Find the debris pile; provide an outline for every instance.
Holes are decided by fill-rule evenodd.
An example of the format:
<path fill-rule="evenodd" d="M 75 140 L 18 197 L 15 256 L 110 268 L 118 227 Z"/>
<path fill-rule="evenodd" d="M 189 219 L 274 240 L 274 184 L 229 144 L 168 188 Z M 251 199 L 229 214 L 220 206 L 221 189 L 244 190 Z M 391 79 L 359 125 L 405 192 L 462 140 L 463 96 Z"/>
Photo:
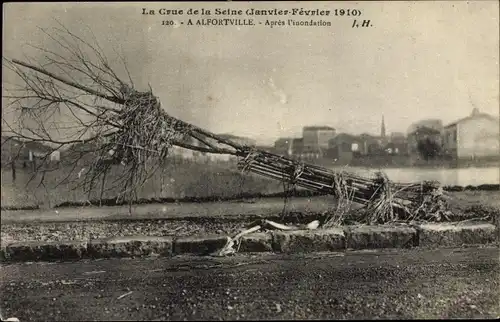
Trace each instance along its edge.
<path fill-rule="evenodd" d="M 168 114 L 152 91 L 139 91 L 133 87 L 133 81 L 126 82 L 113 71 L 108 62 L 98 50 L 99 46 L 93 46 L 67 31 L 70 36 L 77 44 L 63 43 L 71 57 L 62 62 L 61 55 L 45 51 L 51 59 L 49 64 L 35 65 L 14 59 L 9 62 L 11 67 L 26 84 L 23 96 L 14 98 L 23 111 L 52 113 L 52 108 L 65 108 L 75 116 L 75 111 L 96 120 L 83 126 L 86 132 L 96 133 L 85 141 L 98 143 L 92 152 L 96 159 L 84 175 L 89 191 L 104 182 L 112 164 L 122 164 L 124 168 L 114 187 L 121 189 L 120 197 L 132 199 L 135 189 L 144 184 L 167 157 L 172 145 L 201 152 L 232 155 L 239 158 L 238 169 L 285 182 L 291 185 L 328 194 L 340 202 L 354 202 L 364 206 L 364 220 L 368 223 L 385 223 L 400 220 L 415 220 L 446 216 L 446 203 L 443 198 L 443 192 L 438 182 L 402 183 L 391 182 L 382 172 L 372 179 L 344 171 L 336 171 L 277 155 L 239 144 L 176 118 Z M 50 141 L 61 145 L 79 142 L 73 139 L 62 142 L 44 137 L 44 130 L 30 136 L 20 135 L 25 139 L 37 141 Z M 81 47 L 88 47 L 87 52 L 95 53 L 94 61 L 87 57 Z M 46 68 L 53 64 L 62 70 L 59 74 Z M 321 226 L 328 225 L 331 221 L 323 220 Z M 91 97 L 92 102 L 80 98 Z M 78 117 L 75 122 L 83 123 Z M 26 108 L 35 101 L 35 105 Z"/>

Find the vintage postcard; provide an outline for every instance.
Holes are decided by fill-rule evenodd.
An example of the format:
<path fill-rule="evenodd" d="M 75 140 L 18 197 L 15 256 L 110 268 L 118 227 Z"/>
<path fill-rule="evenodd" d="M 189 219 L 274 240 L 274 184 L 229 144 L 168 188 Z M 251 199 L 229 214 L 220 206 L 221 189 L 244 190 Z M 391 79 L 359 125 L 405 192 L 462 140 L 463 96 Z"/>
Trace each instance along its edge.
<path fill-rule="evenodd" d="M 1 293 L 1 320 L 161 320 L 447 318 L 500 318 L 498 245 L 500 209 L 499 3 L 495 1 L 286 1 L 248 2 L 238 1 L 186 2 L 110 2 L 12 3 L 4 4 L 2 66 Z"/>

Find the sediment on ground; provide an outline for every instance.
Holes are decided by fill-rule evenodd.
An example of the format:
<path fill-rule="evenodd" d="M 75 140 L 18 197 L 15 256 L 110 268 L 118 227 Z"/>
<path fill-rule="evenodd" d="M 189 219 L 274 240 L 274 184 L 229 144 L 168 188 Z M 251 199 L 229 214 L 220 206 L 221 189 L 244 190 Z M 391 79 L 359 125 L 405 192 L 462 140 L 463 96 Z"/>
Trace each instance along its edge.
<path fill-rule="evenodd" d="M 95 220 L 71 222 L 39 222 L 5 223 L 1 225 L 1 239 L 2 245 L 14 242 L 31 241 L 46 241 L 51 242 L 65 240 L 85 240 L 134 235 L 161 236 L 183 237 L 193 235 L 219 235 L 232 236 L 264 219 L 290 225 L 295 225 L 309 222 L 317 218 L 317 214 L 296 212 L 291 214 L 284 221 L 280 215 L 257 216 L 251 215 L 243 217 L 239 216 L 231 217 L 193 217 L 186 220 L 173 218 L 167 219 L 141 219 Z"/>
<path fill-rule="evenodd" d="M 159 219 L 130 219 L 66 222 L 31 222 L 2 224 L 1 231 L 1 242 L 2 246 L 15 242 L 34 241 L 44 241 L 51 242 L 73 240 L 89 240 L 114 237 L 139 235 L 152 236 L 184 237 L 195 235 L 216 235 L 233 236 L 242 231 L 258 224 L 264 219 L 287 225 L 294 225 L 307 224 L 314 220 L 321 219 L 322 214 L 297 212 L 288 214 L 284 219 L 278 214 L 265 216 L 225 217 L 194 217 L 187 220 L 181 218 Z M 499 212 L 494 219 L 485 220 L 486 216 L 481 218 L 475 213 L 457 215 L 444 222 L 472 222 L 477 221 L 494 223 L 498 227 Z M 352 215 L 343 217 L 335 226 L 359 225 L 366 226 L 361 219 Z M 389 226 L 403 224 L 401 222 L 385 223 Z M 413 222 L 414 225 L 420 222 Z"/>
<path fill-rule="evenodd" d="M 267 219 L 283 224 L 304 224 L 320 218 L 326 212 L 335 212 L 335 203 L 327 196 L 313 197 L 314 193 L 307 191 L 298 192 L 308 199 L 297 197 L 289 200 L 285 219 L 280 215 L 284 205 L 284 200 L 277 199 L 272 202 L 267 198 L 251 200 L 247 194 L 246 199 L 223 203 L 200 203 L 195 202 L 180 204 L 170 211 L 162 211 L 162 206 L 139 206 L 147 209 L 140 214 L 129 214 L 121 209 L 109 207 L 93 208 L 105 214 L 112 210 L 117 214 L 105 219 L 101 218 L 80 218 L 73 216 L 77 220 L 70 222 L 61 217 L 61 213 L 52 211 L 52 216 L 57 217 L 59 222 L 38 222 L 28 219 L 21 222 L 9 222 L 8 218 L 29 217 L 31 212 L 13 211 L 2 214 L 1 237 L 2 245 L 18 241 L 56 241 L 60 240 L 93 239 L 131 235 L 170 236 L 181 236 L 205 234 L 216 234 L 233 235 L 246 228 L 258 219 Z M 450 222 L 478 219 L 489 222 L 500 228 L 500 208 L 498 203 L 500 193 L 496 191 L 484 192 L 476 191 L 452 192 L 451 209 L 453 215 L 441 220 Z M 343 216 L 335 225 L 368 224 L 354 212 Z M 92 207 L 85 207 L 85 212 L 94 213 Z M 201 211 L 211 207 L 216 207 L 215 211 Z M 63 211 L 71 213 L 71 207 Z"/>
<path fill-rule="evenodd" d="M 61 223 L 9 224 L 2 225 L 1 230 L 1 244 L 4 246 L 10 243 L 29 241 L 43 241 L 52 242 L 72 240 L 88 240 L 114 237 L 139 235 L 152 236 L 162 236 L 181 237 L 195 235 L 212 235 L 216 234 L 232 236 L 245 228 L 245 222 L 203 222 L 156 220 L 147 220 L 145 221 L 104 221 Z"/>

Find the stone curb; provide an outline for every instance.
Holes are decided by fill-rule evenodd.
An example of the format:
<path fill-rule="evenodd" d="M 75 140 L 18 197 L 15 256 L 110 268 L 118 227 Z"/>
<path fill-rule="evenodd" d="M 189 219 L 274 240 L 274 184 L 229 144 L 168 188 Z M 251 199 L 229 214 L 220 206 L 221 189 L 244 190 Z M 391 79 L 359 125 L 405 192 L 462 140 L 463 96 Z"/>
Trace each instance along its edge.
<path fill-rule="evenodd" d="M 207 255 L 216 252 L 221 249 L 225 246 L 229 239 L 227 236 L 214 235 L 216 236 L 200 236 L 184 237 L 175 239 L 174 243 L 173 250 L 174 255 L 188 254 Z"/>
<path fill-rule="evenodd" d="M 347 236 L 347 249 L 370 249 L 393 248 L 408 248 L 415 247 L 419 245 L 417 229 L 407 226 L 396 227 L 380 226 L 348 226 L 344 229 Z"/>
<path fill-rule="evenodd" d="M 333 228 L 331 229 L 305 230 L 301 231 L 280 231 L 272 232 L 273 246 L 274 252 L 289 253 L 323 252 L 328 251 L 340 251 L 345 249 L 346 242 L 345 237 L 344 230 L 340 228 Z"/>
<path fill-rule="evenodd" d="M 1 256 L 2 260 L 11 261 L 51 261 L 64 259 L 65 260 L 77 260 L 83 258 L 87 251 L 87 242 L 74 240 L 76 241 L 50 242 L 43 242 L 33 241 L 18 243 L 13 243 L 6 246 L 4 251 L 2 247 L 4 254 Z"/>
<path fill-rule="evenodd" d="M 483 244 L 494 243 L 498 237 L 498 232 L 495 226 L 491 224 L 458 225 L 444 224 L 423 224 L 418 227 L 419 232 L 418 237 L 419 246 L 426 247 L 449 247 L 473 244 Z"/>
<path fill-rule="evenodd" d="M 474 224 L 431 224 L 388 226 L 347 226 L 339 228 L 293 231 L 281 231 L 259 232 L 242 237 L 238 246 L 238 253 L 270 252 L 281 253 L 301 253 L 371 249 L 426 247 L 458 247 L 467 245 L 490 244 L 498 241 L 498 231 L 494 225 L 482 223 Z M 1 262 L 71 260 L 105 258 L 157 256 L 167 257 L 184 254 L 205 255 L 212 254 L 222 249 L 229 240 L 227 236 L 214 235 L 216 236 L 195 236 L 178 238 L 146 236 L 129 236 L 85 241 L 41 242 L 35 241 L 3 245 L 0 249 L 0 258 Z"/>
<path fill-rule="evenodd" d="M 134 236 L 92 240 L 88 242 L 86 256 L 93 258 L 131 257 L 138 256 L 171 256 L 173 247 L 173 239 L 169 237 Z"/>

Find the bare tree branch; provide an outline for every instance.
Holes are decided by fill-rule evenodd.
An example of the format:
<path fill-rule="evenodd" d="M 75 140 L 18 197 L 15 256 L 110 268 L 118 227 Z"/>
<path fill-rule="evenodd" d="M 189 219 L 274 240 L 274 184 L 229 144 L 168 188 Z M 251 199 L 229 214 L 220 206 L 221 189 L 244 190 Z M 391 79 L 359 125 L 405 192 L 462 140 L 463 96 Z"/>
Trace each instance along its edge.
<path fill-rule="evenodd" d="M 21 66 L 28 68 L 45 75 L 57 80 L 65 84 L 79 89 L 88 93 L 108 100 L 112 102 L 121 104 L 125 102 L 117 97 L 111 96 L 107 96 L 99 92 L 92 89 L 71 81 L 40 68 L 28 64 L 17 60 L 13 58 L 12 62 Z"/>
<path fill-rule="evenodd" d="M 89 196 L 100 188 L 100 198 L 111 189 L 118 191 L 118 198 L 132 198 L 143 184 L 153 176 L 159 166 L 167 157 L 172 145 L 205 153 L 242 155 L 242 146 L 170 116 L 164 111 L 159 101 L 152 93 L 151 89 L 147 92 L 139 92 L 133 88 L 134 83 L 124 57 L 115 52 L 123 66 L 128 83 L 121 79 L 111 66 L 94 34 L 90 31 L 92 43 L 72 32 L 58 22 L 60 26 L 51 31 L 40 29 L 56 47 L 49 50 L 43 46 L 30 45 L 40 52 L 40 62 L 34 63 L 30 60 L 4 59 L 4 65 L 18 78 L 9 94 L 3 97 L 9 101 L 7 107 L 16 114 L 15 123 L 4 122 L 11 136 L 26 143 L 41 143 L 51 146 L 43 156 L 38 155 L 33 177 L 40 175 L 40 185 L 44 185 L 46 173 L 57 170 L 50 162 L 52 152 L 57 151 L 67 154 L 63 163 L 64 173 L 57 185 L 74 180 L 78 189 L 82 188 Z M 191 145 L 188 139 L 193 139 L 204 146 Z"/>

